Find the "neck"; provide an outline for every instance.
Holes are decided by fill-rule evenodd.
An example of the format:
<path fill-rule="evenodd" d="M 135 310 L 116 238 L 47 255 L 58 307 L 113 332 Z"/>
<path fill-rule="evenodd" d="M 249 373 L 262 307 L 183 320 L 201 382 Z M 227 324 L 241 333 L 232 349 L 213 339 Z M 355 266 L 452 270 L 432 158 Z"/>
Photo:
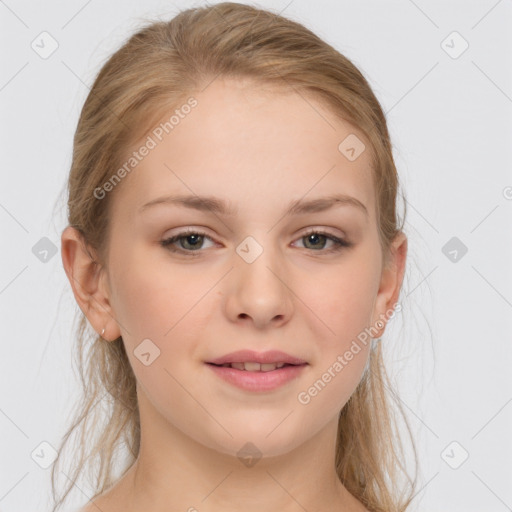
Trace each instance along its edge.
<path fill-rule="evenodd" d="M 123 502 L 123 511 L 167 512 L 173 510 L 188 512 L 259 512 L 263 511 L 302 512 L 309 510 L 357 512 L 366 510 L 342 485 L 335 471 L 334 460 L 337 424 L 334 420 L 312 438 L 283 455 L 250 459 L 223 453 L 199 443 L 171 424 L 142 398 L 140 405 L 144 410 L 141 414 L 141 443 L 138 458 L 112 493 L 116 504 Z"/>

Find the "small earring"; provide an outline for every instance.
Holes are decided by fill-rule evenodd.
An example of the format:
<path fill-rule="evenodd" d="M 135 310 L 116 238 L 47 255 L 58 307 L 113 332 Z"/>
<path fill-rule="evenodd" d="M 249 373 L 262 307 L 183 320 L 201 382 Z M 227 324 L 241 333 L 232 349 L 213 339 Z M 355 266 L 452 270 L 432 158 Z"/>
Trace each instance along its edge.
<path fill-rule="evenodd" d="M 105 330 L 105 328 L 103 328 L 101 333 L 101 337 L 103 337 Z"/>

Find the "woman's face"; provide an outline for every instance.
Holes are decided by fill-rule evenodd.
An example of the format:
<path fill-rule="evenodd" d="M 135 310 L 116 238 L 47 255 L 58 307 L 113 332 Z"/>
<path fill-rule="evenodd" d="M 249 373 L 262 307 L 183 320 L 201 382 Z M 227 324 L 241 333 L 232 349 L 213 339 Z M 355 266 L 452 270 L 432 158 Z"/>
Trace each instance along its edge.
<path fill-rule="evenodd" d="M 157 425 L 178 430 L 205 446 L 234 455 L 249 441 L 266 457 L 288 452 L 336 422 L 339 412 L 359 383 L 369 354 L 370 339 L 360 335 L 387 312 L 392 289 L 383 278 L 368 148 L 364 150 L 353 128 L 336 118 L 312 98 L 297 94 L 264 91 L 260 85 L 218 78 L 195 97 L 195 107 L 182 109 L 171 125 L 155 130 L 127 153 L 127 161 L 137 150 L 140 160 L 113 193 L 107 281 L 113 313 L 137 380 L 142 422 L 152 429 Z M 214 367 L 212 361 L 243 349 L 258 353 L 240 357 L 250 363 L 268 351 L 280 351 L 306 363 L 273 369 L 266 365 L 256 374 L 250 364 L 244 369 Z M 283 363 L 287 356 L 270 354 L 269 363 Z M 326 199 L 344 195 L 352 199 L 332 202 Z M 165 246 L 162 242 L 181 233 L 182 237 Z M 170 196 L 189 199 L 182 202 L 162 199 Z M 335 238 L 351 245 L 337 245 Z M 144 143 L 150 149 L 138 151 Z"/>

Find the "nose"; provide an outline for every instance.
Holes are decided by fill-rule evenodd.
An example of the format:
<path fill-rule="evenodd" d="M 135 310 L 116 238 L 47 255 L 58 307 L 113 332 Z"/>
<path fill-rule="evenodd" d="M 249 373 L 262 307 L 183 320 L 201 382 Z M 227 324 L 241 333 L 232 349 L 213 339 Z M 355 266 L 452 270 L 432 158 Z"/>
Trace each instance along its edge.
<path fill-rule="evenodd" d="M 236 254 L 237 261 L 234 268 L 228 275 L 225 305 L 226 314 L 232 322 L 252 324 L 259 329 L 281 326 L 290 321 L 293 313 L 293 295 L 282 260 L 271 249 L 264 249 L 257 259 L 249 263 Z"/>

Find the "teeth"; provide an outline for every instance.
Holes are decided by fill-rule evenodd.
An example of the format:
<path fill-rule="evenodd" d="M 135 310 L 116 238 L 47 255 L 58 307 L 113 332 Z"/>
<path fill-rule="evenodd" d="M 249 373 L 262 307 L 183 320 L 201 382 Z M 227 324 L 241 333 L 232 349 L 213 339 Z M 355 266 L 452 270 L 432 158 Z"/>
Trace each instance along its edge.
<path fill-rule="evenodd" d="M 261 366 L 263 366 L 259 363 L 253 362 L 244 362 L 246 363 L 243 363 L 245 371 L 261 371 Z"/>
<path fill-rule="evenodd" d="M 247 362 L 243 363 L 230 363 L 232 364 L 226 363 L 221 366 L 227 367 L 231 367 L 239 370 L 252 371 L 260 371 L 264 372 L 276 370 L 274 369 L 278 368 L 282 368 L 285 364 L 284 362 L 272 363 L 266 363 L 262 364 L 255 362 Z"/>

